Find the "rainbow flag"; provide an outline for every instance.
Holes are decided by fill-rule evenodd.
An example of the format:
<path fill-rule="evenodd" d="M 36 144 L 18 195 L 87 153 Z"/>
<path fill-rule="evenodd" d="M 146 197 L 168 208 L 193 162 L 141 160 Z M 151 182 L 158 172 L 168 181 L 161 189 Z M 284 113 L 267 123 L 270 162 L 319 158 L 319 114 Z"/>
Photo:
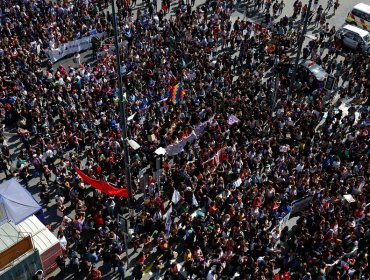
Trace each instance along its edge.
<path fill-rule="evenodd" d="M 183 88 L 182 89 L 182 84 L 178 83 L 170 89 L 168 91 L 169 99 L 173 102 L 171 103 L 176 104 L 180 102 L 183 98 L 185 94 L 185 92 Z"/>

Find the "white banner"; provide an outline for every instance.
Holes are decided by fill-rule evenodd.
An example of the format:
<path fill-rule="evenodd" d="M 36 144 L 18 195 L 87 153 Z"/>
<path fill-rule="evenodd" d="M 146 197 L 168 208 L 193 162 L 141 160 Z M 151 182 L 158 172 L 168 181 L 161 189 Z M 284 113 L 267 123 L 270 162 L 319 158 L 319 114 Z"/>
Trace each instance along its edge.
<path fill-rule="evenodd" d="M 193 192 L 192 202 L 193 206 L 198 207 L 199 205 L 198 201 L 197 201 L 195 196 Z"/>
<path fill-rule="evenodd" d="M 113 44 L 109 44 L 108 48 L 105 49 L 98 52 L 97 53 L 97 58 L 100 58 L 105 56 L 109 54 L 110 55 L 114 54 L 115 52 L 115 46 Z M 128 46 L 128 41 L 126 40 L 124 41 L 119 43 L 119 50 L 122 47 L 126 50 Z M 101 44 L 104 45 L 104 44 L 105 43 Z M 109 39 L 108 37 L 107 39 Z"/>
<path fill-rule="evenodd" d="M 176 204 L 180 201 L 181 197 L 180 192 L 175 189 L 173 194 L 172 197 L 172 203 L 175 204 Z"/>
<path fill-rule="evenodd" d="M 168 156 L 174 156 L 182 152 L 186 144 L 195 141 L 198 137 L 202 135 L 208 124 L 212 122 L 214 118 L 214 116 L 213 116 L 208 120 L 200 124 L 196 127 L 194 129 L 192 133 L 188 136 L 184 138 L 180 141 L 178 143 L 172 144 L 166 147 L 165 149 Z"/>
<path fill-rule="evenodd" d="M 281 233 L 283 229 L 287 226 L 287 222 L 289 221 L 290 216 L 290 212 L 288 213 L 280 220 L 279 225 L 279 232 Z"/>
<path fill-rule="evenodd" d="M 186 144 L 195 140 L 196 140 L 197 136 L 194 131 L 191 134 L 180 141 L 178 143 L 170 145 L 166 147 L 166 152 L 168 156 L 174 156 L 182 152 Z"/>
<path fill-rule="evenodd" d="M 170 207 L 163 217 L 164 220 L 168 221 L 170 218 L 172 211 L 173 211 L 172 206 L 172 204 Z"/>
<path fill-rule="evenodd" d="M 93 30 L 91 35 L 79 39 L 77 40 L 71 41 L 64 44 L 55 49 L 49 50 L 47 53 L 48 56 L 53 63 L 61 59 L 66 56 L 85 50 L 86 50 L 92 47 L 91 38 L 95 36 L 100 38 L 100 39 L 106 35 L 106 33 L 96 33 L 95 35 Z"/>

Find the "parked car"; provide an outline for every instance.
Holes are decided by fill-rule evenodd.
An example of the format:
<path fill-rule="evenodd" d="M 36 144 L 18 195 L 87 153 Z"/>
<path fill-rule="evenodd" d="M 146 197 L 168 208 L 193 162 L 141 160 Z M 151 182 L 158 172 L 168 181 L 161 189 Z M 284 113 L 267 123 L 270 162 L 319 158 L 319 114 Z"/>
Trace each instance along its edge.
<path fill-rule="evenodd" d="M 307 60 L 303 62 L 298 66 L 298 71 L 297 73 L 302 82 L 307 82 L 310 87 L 311 90 L 313 90 L 324 87 L 327 76 L 328 78 L 328 73 L 321 66 L 310 60 Z"/>
<path fill-rule="evenodd" d="M 362 3 L 358 3 L 360 4 L 355 5 L 352 9 L 348 14 L 346 20 L 347 23 L 357 26 L 368 31 L 370 30 L 370 6 L 366 4 Z"/>
<path fill-rule="evenodd" d="M 342 26 L 336 33 L 336 38 L 337 38 L 341 40 L 343 45 L 351 49 L 356 50 L 360 50 L 369 54 L 370 54 L 370 34 L 368 31 L 364 30 L 352 25 L 346 25 Z"/>
<path fill-rule="evenodd" d="M 321 66 L 310 60 L 305 60 L 299 64 L 297 70 L 296 79 L 303 83 L 308 83 L 311 92 L 317 89 L 325 87 L 325 83 L 327 76 L 328 78 L 328 73 Z M 279 78 L 282 83 L 286 83 L 287 86 L 290 81 L 292 74 L 294 66 L 290 61 L 285 61 L 283 62 L 279 62 L 273 70 L 273 73 L 279 74 Z"/>

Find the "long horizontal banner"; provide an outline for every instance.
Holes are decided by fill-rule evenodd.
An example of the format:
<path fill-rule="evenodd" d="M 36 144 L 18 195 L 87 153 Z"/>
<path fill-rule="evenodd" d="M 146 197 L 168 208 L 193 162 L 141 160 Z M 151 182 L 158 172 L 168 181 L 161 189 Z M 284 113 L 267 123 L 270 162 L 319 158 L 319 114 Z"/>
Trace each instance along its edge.
<path fill-rule="evenodd" d="M 166 148 L 158 148 L 156 151 L 157 154 L 166 154 L 169 156 L 174 156 L 182 152 L 186 144 L 195 141 L 198 137 L 202 135 L 208 124 L 209 124 L 213 121 L 214 117 L 213 115 L 210 119 L 200 124 L 194 128 L 191 134 L 185 137 L 178 142 L 167 146 Z"/>
<path fill-rule="evenodd" d="M 195 132 L 193 131 L 191 134 L 180 141 L 178 143 L 167 146 L 165 149 L 168 156 L 174 156 L 182 152 L 186 144 L 192 142 L 197 139 L 197 136 Z"/>
<path fill-rule="evenodd" d="M 105 31 L 104 33 L 96 33 L 92 30 L 91 35 L 81 38 L 77 40 L 71 41 L 61 45 L 58 48 L 47 51 L 47 54 L 50 59 L 53 63 L 69 55 L 82 51 L 86 50 L 92 47 L 91 39 L 94 37 L 102 38 L 106 35 Z"/>

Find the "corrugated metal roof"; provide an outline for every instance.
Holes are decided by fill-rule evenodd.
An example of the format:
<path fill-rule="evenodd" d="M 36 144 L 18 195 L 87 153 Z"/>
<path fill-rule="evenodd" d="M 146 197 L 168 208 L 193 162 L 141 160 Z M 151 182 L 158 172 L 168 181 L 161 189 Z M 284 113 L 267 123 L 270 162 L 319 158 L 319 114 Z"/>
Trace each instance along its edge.
<path fill-rule="evenodd" d="M 8 248 L 16 243 L 25 237 L 31 235 L 34 247 L 39 251 L 40 255 L 47 250 L 59 242 L 57 238 L 43 225 L 35 215 L 33 215 L 28 218 L 22 222 L 17 225 L 11 222 L 6 223 L 0 226 L 0 252 Z"/>
<path fill-rule="evenodd" d="M 31 235 L 33 240 L 34 246 L 39 251 L 40 255 L 48 249 L 55 245 L 55 244 L 59 243 L 58 239 L 45 227 L 35 215 L 32 215 L 24 221 L 17 225 L 18 229 L 22 232 L 26 234 L 30 234 Z"/>
<path fill-rule="evenodd" d="M 12 222 L 7 222 L 9 223 L 5 223 L 0 226 L 0 252 L 1 252 L 10 247 L 18 242 L 26 236 L 28 236 L 23 233 L 18 231 L 18 230 Z"/>

